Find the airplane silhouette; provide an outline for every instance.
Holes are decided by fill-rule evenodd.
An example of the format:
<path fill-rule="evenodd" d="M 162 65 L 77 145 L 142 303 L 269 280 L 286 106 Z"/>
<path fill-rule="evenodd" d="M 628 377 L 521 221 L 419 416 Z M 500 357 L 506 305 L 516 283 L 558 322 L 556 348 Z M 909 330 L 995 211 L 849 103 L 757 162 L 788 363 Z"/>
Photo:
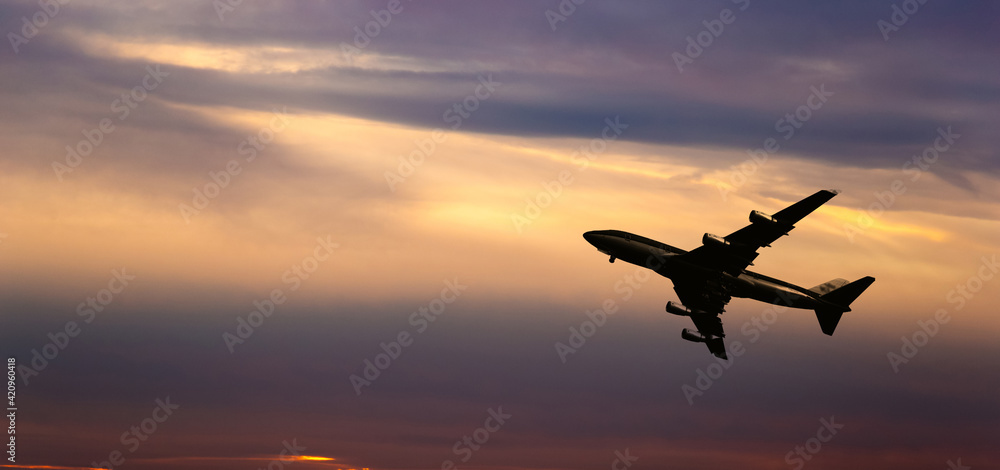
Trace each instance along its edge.
<path fill-rule="evenodd" d="M 700 247 L 688 252 L 645 237 L 618 230 L 587 231 L 582 236 L 600 251 L 610 256 L 610 263 L 617 259 L 648 268 L 672 280 L 677 295 L 683 305 L 670 302 L 666 303 L 666 311 L 672 314 L 691 317 L 697 330 L 682 329 L 681 337 L 688 341 L 705 343 L 712 354 L 723 359 L 727 359 L 721 315 L 732 297 L 750 298 L 763 302 L 797 308 L 815 310 L 823 334 L 832 335 L 844 312 L 851 311 L 850 304 L 874 282 L 874 277 L 867 276 L 852 282 L 838 278 L 809 289 L 747 270 L 758 255 L 757 249 L 766 247 L 792 230 L 797 222 L 839 193 L 835 190 L 822 190 L 772 215 L 755 210 L 749 216 L 751 224 L 725 237 L 705 233 Z"/>

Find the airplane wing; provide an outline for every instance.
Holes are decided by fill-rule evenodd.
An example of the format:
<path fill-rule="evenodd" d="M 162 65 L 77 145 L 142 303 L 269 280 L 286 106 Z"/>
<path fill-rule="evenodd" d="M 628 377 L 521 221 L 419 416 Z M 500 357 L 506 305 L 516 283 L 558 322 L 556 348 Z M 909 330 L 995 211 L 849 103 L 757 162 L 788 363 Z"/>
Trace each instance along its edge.
<path fill-rule="evenodd" d="M 822 190 L 770 216 L 754 210 L 750 216 L 751 224 L 723 238 L 708 234 L 703 237 L 703 245 L 681 256 L 683 260 L 701 267 L 737 275 L 749 266 L 758 255 L 757 250 L 762 247 L 767 247 L 782 236 L 786 235 L 795 227 L 793 225 L 840 192 L 832 190 Z"/>
<path fill-rule="evenodd" d="M 717 337 L 704 342 L 712 354 L 724 360 L 728 360 L 725 348 L 723 327 L 721 319 L 718 314 L 696 313 L 691 315 L 691 317 L 700 333 L 705 335 L 709 332 L 705 331 L 717 331 L 717 333 L 710 333 Z"/>
<path fill-rule="evenodd" d="M 726 353 L 723 339 L 725 334 L 720 316 L 731 297 L 725 293 L 713 279 L 704 278 L 698 279 L 688 277 L 674 281 L 674 289 L 681 303 L 692 311 L 690 317 L 699 333 L 708 339 L 705 343 L 712 354 L 723 359 L 728 359 Z"/>

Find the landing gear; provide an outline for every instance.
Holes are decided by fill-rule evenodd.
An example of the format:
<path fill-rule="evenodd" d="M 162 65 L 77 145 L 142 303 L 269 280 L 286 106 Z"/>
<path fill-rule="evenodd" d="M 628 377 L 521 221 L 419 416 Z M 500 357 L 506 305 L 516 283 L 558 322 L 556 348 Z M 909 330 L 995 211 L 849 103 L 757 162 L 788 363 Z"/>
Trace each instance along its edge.
<path fill-rule="evenodd" d="M 609 263 L 614 263 L 614 262 L 616 259 L 616 257 L 612 255 L 611 255 L 609 259 Z"/>

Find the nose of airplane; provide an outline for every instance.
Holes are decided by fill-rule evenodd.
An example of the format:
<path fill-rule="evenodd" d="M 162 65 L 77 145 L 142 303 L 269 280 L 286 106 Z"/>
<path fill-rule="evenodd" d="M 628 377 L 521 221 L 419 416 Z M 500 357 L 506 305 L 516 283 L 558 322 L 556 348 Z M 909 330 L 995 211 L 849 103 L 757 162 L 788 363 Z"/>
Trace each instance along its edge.
<path fill-rule="evenodd" d="M 596 247 L 600 248 L 600 241 L 601 235 L 599 231 L 590 231 L 583 234 L 583 236 L 587 242 Z"/>

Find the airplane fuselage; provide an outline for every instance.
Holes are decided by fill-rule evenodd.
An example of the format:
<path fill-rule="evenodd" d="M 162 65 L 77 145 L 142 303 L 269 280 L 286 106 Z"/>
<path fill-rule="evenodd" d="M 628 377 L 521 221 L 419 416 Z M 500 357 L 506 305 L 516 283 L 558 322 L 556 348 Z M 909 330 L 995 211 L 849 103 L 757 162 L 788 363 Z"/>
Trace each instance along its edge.
<path fill-rule="evenodd" d="M 772 304 L 788 306 L 795 308 L 812 309 L 820 308 L 824 303 L 817 294 L 799 286 L 747 270 L 736 276 L 725 272 L 711 271 L 703 267 L 683 261 L 678 255 L 688 253 L 684 250 L 644 237 L 619 230 L 588 231 L 583 237 L 600 251 L 610 256 L 612 262 L 617 259 L 649 269 L 672 280 L 689 276 L 716 276 L 727 293 L 733 297 L 748 298 Z"/>

